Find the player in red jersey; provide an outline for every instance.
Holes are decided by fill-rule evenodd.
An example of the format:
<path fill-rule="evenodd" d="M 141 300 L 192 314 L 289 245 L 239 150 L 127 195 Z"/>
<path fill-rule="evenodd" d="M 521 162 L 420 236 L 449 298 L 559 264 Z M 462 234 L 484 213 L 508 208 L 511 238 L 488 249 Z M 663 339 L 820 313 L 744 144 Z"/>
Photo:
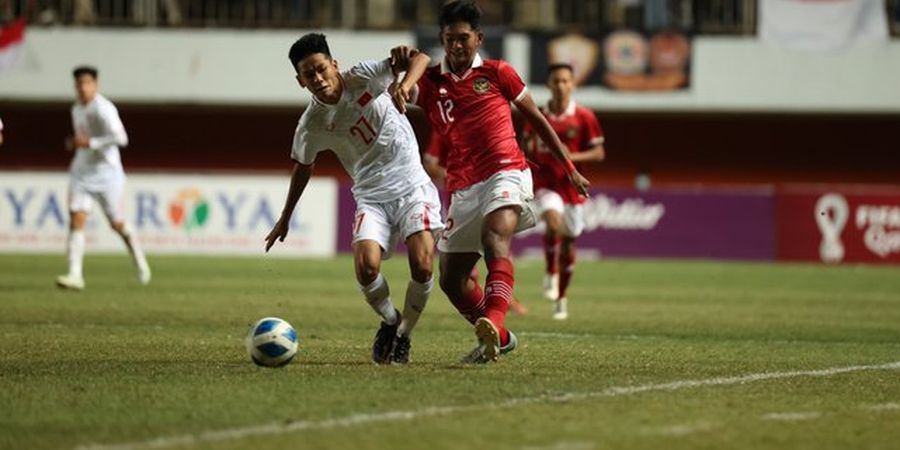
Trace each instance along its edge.
<path fill-rule="evenodd" d="M 423 161 L 423 166 L 436 185 L 443 186 L 446 180 L 447 175 L 446 168 L 446 161 L 449 145 L 436 133 L 431 133 L 429 145 L 422 156 Z M 528 314 L 528 308 L 514 296 L 510 299 L 510 308 L 516 313 L 523 316 Z M 480 274 L 477 267 L 473 267 L 470 277 L 476 285 L 479 281 Z M 449 199 L 442 198 L 442 204 L 449 204 Z"/>
<path fill-rule="evenodd" d="M 417 82 L 418 94 L 414 102 L 424 109 L 434 131 L 450 145 L 447 161 L 447 187 L 452 197 L 445 231 L 438 244 L 440 252 L 441 287 L 461 314 L 474 326 L 479 345 L 462 360 L 473 363 L 496 361 L 499 355 L 514 350 L 518 340 L 504 326 L 514 286 L 514 270 L 511 258 L 511 239 L 516 232 L 534 226 L 536 219 L 530 170 L 518 143 L 512 121 L 510 102 L 514 103 L 567 169 L 569 179 L 583 195 L 587 194 L 588 181 L 578 173 L 565 148 L 535 104 L 518 74 L 509 64 L 501 60 L 484 60 L 476 53 L 485 36 L 479 26 L 481 11 L 471 0 L 461 0 L 445 4 L 440 13 L 441 42 L 447 55 L 439 65 L 429 68 Z M 488 272 L 484 291 L 469 275 L 483 252 L 486 260 Z M 392 49 L 393 58 L 403 60 L 418 51 L 405 47 Z M 400 92 L 407 98 L 415 97 L 412 92 Z"/>
<path fill-rule="evenodd" d="M 533 172 L 535 193 L 539 212 L 545 224 L 544 246 L 546 259 L 546 272 L 544 280 L 544 298 L 555 302 L 554 318 L 560 320 L 568 318 L 566 293 L 575 267 L 575 240 L 584 230 L 583 204 L 585 200 L 569 182 L 565 169 L 554 157 L 552 152 L 535 136 L 531 127 L 526 124 L 524 131 L 526 153 L 537 166 Z M 593 112 L 576 104 L 571 98 L 575 87 L 572 67 L 567 64 L 553 64 L 548 71 L 548 84 L 552 97 L 547 106 L 541 110 L 562 142 L 567 146 L 572 162 L 603 161 L 605 156 L 603 132 Z"/>

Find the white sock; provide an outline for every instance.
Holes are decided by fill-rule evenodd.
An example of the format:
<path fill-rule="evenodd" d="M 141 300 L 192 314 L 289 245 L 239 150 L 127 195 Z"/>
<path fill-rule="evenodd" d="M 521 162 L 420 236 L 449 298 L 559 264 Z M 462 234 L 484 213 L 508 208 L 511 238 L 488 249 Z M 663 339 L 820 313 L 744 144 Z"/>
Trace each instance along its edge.
<path fill-rule="evenodd" d="M 69 267 L 69 276 L 77 278 L 83 278 L 83 260 L 85 245 L 85 234 L 83 230 L 71 230 L 69 234 L 67 245 L 67 251 Z"/>
<path fill-rule="evenodd" d="M 398 336 L 408 336 L 410 335 L 426 305 L 428 299 L 434 285 L 432 277 L 426 283 L 420 283 L 414 280 L 409 280 L 407 289 L 404 308 L 401 323 L 398 328 Z"/>
<path fill-rule="evenodd" d="M 393 325 L 397 323 L 398 319 L 396 310 L 390 299 L 390 290 L 386 280 L 380 272 L 376 279 L 367 286 L 359 286 L 365 296 L 366 300 L 376 313 L 380 315 L 386 324 Z"/>
<path fill-rule="evenodd" d="M 147 264 L 145 256 L 131 228 L 130 224 L 126 223 L 125 222 L 121 236 L 132 258 L 135 267 L 140 270 L 144 270 L 147 268 Z"/>

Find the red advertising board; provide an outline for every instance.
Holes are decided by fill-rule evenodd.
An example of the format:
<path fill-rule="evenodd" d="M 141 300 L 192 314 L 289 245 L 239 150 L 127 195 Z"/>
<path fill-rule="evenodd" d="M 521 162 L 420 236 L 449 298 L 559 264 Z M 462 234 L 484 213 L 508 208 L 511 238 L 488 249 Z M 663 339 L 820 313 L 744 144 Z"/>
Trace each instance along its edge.
<path fill-rule="evenodd" d="M 779 260 L 796 261 L 819 261 L 829 263 L 900 263 L 900 188 L 864 188 L 825 186 L 791 187 L 779 190 L 776 196 L 776 227 L 778 247 L 777 256 Z"/>

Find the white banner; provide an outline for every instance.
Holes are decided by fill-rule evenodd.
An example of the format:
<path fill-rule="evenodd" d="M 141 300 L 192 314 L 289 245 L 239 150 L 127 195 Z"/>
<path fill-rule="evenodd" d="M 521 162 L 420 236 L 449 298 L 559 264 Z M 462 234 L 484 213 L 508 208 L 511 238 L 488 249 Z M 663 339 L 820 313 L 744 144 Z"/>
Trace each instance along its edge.
<path fill-rule="evenodd" d="M 124 198 L 126 220 L 132 224 L 147 253 L 262 255 L 264 251 L 264 239 L 281 212 L 290 179 L 289 175 L 278 176 L 157 175 L 135 174 L 128 176 Z M 38 172 L 0 172 L 0 251 L 51 252 L 64 253 L 68 227 L 67 194 L 69 174 Z M 329 178 L 314 178 L 310 182 L 293 216 L 290 232 L 285 242 L 276 244 L 271 253 L 282 256 L 332 256 L 336 249 L 337 182 Z M 99 206 L 95 204 L 87 225 L 87 252 L 124 252 L 124 244 L 110 228 Z"/>
<path fill-rule="evenodd" d="M 798 49 L 821 50 L 830 50 L 877 44 L 884 44 L 888 42 L 888 31 L 884 0 L 759 0 L 759 32 L 763 41 L 778 46 Z"/>

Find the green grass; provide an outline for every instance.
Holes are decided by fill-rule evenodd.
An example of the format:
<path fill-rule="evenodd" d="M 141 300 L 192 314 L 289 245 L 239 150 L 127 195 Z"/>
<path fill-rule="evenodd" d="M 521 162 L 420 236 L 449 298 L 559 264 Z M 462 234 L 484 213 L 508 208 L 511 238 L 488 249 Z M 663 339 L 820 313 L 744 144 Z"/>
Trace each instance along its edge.
<path fill-rule="evenodd" d="M 351 259 L 310 260 L 154 257 L 154 283 L 140 288 L 125 256 L 89 256 L 86 261 L 88 289 L 81 294 L 55 290 L 52 278 L 63 270 L 63 256 L 0 255 L 0 449 L 72 448 L 80 445 L 146 442 L 152 439 L 271 424 L 309 424 L 306 429 L 240 438 L 185 441 L 185 447 L 237 449 L 281 444 L 288 448 L 571 449 L 642 448 L 775 448 L 842 449 L 896 448 L 900 439 L 900 369 L 864 370 L 818 377 L 796 376 L 742 383 L 561 400 L 556 396 L 601 392 L 608 388 L 765 373 L 900 362 L 900 269 L 879 267 L 839 267 L 703 262 L 604 261 L 580 263 L 570 295 L 570 320 L 562 323 L 550 320 L 550 305 L 538 297 L 542 266 L 536 261 L 519 262 L 516 291 L 533 314 L 508 319 L 522 341 L 519 350 L 491 366 L 463 367 L 454 362 L 474 344 L 474 334 L 441 293 L 435 292 L 413 338 L 413 363 L 407 367 L 375 367 L 369 360 L 369 348 L 378 320 L 363 301 L 352 279 Z M 241 340 L 251 322 L 268 314 L 286 318 L 297 328 L 302 342 L 295 362 L 282 369 L 258 369 L 247 360 Z M 407 277 L 403 259 L 393 259 L 384 266 L 396 298 L 402 299 Z M 415 417 L 352 424 L 342 420 L 352 415 L 415 411 Z M 781 413 L 801 413 L 797 420 L 776 420 Z"/>

